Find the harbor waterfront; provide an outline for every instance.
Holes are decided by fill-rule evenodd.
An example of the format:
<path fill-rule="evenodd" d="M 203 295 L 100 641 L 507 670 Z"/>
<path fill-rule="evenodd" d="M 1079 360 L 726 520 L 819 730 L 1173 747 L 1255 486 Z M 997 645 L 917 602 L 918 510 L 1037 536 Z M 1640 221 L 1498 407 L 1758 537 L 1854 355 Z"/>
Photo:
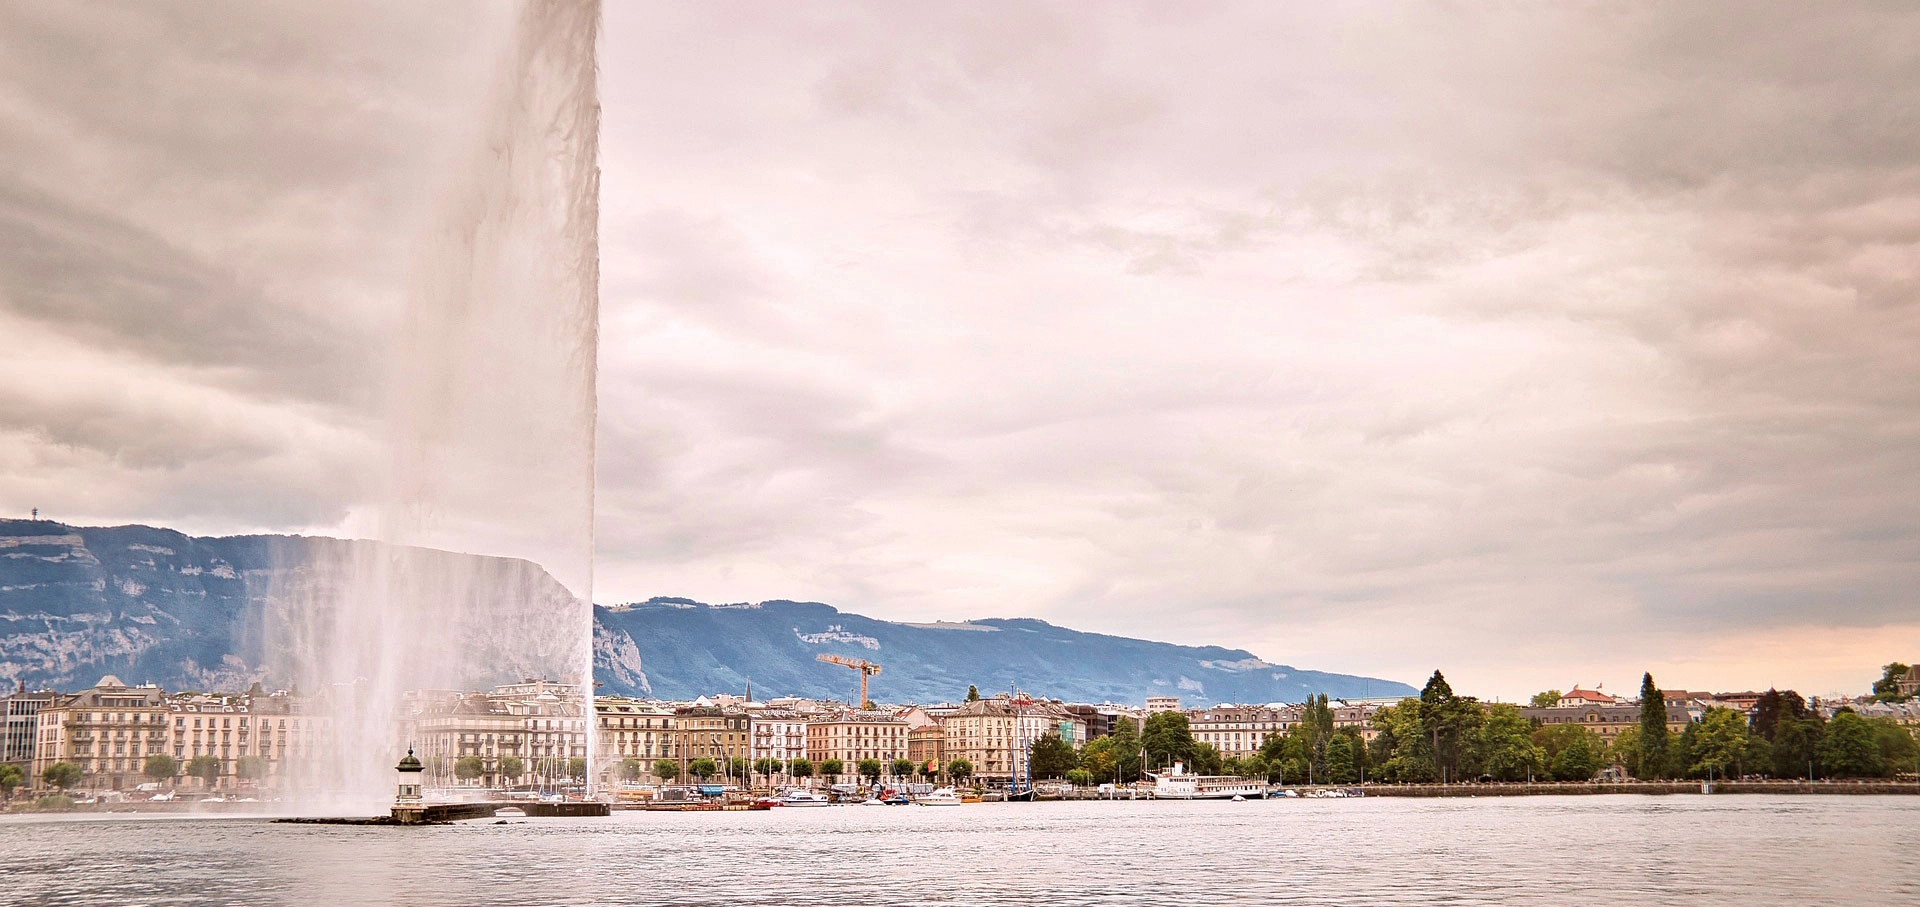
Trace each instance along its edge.
<path fill-rule="evenodd" d="M 823 809 L 699 814 L 618 812 L 606 819 L 479 821 L 411 829 L 283 825 L 248 819 L 171 820 L 0 818 L 0 891 L 33 893 L 27 903 L 78 905 L 495 904 L 976 904 L 1119 905 L 1193 900 L 1213 904 L 1556 904 L 1819 905 L 1916 903 L 1920 892 L 1906 844 L 1917 801 L 1893 797 L 1658 797 L 1613 795 L 1476 800 L 1378 799 L 968 805 L 957 809 Z M 1752 867 L 1765 854 L 1764 885 Z"/>

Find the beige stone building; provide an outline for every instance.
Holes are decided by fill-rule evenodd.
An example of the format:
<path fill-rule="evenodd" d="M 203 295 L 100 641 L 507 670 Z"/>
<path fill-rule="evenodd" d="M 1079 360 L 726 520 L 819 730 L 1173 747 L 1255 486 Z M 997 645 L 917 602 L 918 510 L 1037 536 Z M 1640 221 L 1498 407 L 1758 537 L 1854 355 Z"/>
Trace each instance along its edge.
<path fill-rule="evenodd" d="M 1256 754 L 1268 736 L 1284 734 L 1299 718 L 1300 710 L 1260 706 L 1223 706 L 1188 711 L 1189 728 L 1196 742 L 1210 744 L 1224 756 L 1242 758 Z"/>
<path fill-rule="evenodd" d="M 690 706 L 675 709 L 673 735 L 674 756 L 679 762 L 679 780 L 684 782 L 694 779 L 689 768 L 693 761 L 702 758 L 713 759 L 723 776 L 731 776 L 731 759 L 747 760 L 750 750 L 750 723 L 747 713 L 742 709 L 720 706 L 703 697 Z"/>
<path fill-rule="evenodd" d="M 443 693 L 417 696 L 409 736 L 427 770 L 427 784 L 434 786 L 509 786 L 521 784 L 562 782 L 570 778 L 570 761 L 587 757 L 587 728 L 577 687 L 546 681 L 531 681 L 480 693 Z M 473 779 L 458 778 L 458 761 L 469 756 L 481 759 L 482 775 Z M 520 759 L 520 775 L 511 777 L 502 771 L 502 760 L 508 757 Z"/>
<path fill-rule="evenodd" d="M 597 720 L 595 743 L 598 774 L 603 785 L 621 781 L 620 768 L 628 758 L 641 762 L 640 782 L 649 783 L 657 781 L 653 774 L 653 764 L 660 759 L 678 759 L 674 749 L 675 711 L 657 702 L 624 697 L 600 696 L 594 701 Z"/>
<path fill-rule="evenodd" d="M 948 761 L 945 748 L 946 732 L 942 724 L 936 724 L 909 729 L 907 741 L 907 758 L 914 763 L 917 771 L 923 766 L 931 765 L 936 774 L 943 771 Z"/>
<path fill-rule="evenodd" d="M 856 765 L 861 759 L 879 759 L 885 765 L 907 756 L 908 722 L 892 712 L 876 710 L 851 710 L 813 718 L 807 725 L 807 757 L 819 773 L 821 764 L 830 759 L 840 759 L 844 765 L 843 776 L 849 779 L 856 773 Z"/>
<path fill-rule="evenodd" d="M 1087 741 L 1087 722 L 1058 703 L 999 695 L 965 703 L 943 719 L 945 760 L 965 759 L 973 768 L 973 778 L 985 784 L 1006 784 L 1016 776 L 1025 778 L 1032 743 L 1050 732 L 1078 749 Z"/>
<path fill-rule="evenodd" d="M 107 675 L 89 690 L 63 697 L 36 712 L 35 751 L 27 784 L 38 787 L 43 770 L 57 762 L 72 763 L 84 773 L 79 788 L 95 790 L 131 789 L 146 780 L 142 774 L 145 756 L 171 752 L 170 713 L 163 690 L 153 684 L 130 688 L 116 676 Z"/>

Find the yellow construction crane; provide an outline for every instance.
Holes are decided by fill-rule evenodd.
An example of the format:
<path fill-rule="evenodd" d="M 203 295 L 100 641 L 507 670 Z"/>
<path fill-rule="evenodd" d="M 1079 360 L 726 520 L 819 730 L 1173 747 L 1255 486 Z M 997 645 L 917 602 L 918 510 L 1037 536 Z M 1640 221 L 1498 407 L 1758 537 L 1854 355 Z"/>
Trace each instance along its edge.
<path fill-rule="evenodd" d="M 860 689 L 859 700 L 855 704 L 855 708 L 865 708 L 868 701 L 868 685 L 869 677 L 879 675 L 882 671 L 882 666 L 865 660 L 849 658 L 830 654 L 817 654 L 816 661 L 843 666 L 860 672 Z"/>

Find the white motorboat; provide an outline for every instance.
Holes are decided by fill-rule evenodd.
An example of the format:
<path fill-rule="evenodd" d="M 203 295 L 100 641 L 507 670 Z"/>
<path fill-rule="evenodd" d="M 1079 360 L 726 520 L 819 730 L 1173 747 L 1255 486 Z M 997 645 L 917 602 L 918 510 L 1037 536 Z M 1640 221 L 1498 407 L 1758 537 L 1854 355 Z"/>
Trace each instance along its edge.
<path fill-rule="evenodd" d="M 495 809 L 493 816 L 496 818 L 526 818 L 527 814 L 522 808 L 511 806 Z"/>
<path fill-rule="evenodd" d="M 866 806 L 884 806 L 888 805 L 882 800 L 876 797 L 872 797 L 859 803 L 859 805 Z"/>
<path fill-rule="evenodd" d="M 963 802 L 951 787 L 943 787 L 934 790 L 917 798 L 915 802 L 924 806 L 960 806 Z"/>
<path fill-rule="evenodd" d="M 823 807 L 832 805 L 830 799 L 824 795 L 803 790 L 795 789 L 787 792 L 779 797 L 774 801 L 777 805 L 785 807 Z"/>

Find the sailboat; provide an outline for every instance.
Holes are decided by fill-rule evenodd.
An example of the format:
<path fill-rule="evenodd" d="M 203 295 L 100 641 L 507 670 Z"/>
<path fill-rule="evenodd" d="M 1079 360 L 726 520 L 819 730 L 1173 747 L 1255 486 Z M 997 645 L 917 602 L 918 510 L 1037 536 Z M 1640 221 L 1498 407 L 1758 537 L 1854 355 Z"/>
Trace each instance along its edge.
<path fill-rule="evenodd" d="M 1031 753 L 1029 750 L 1027 764 L 1027 782 L 1024 790 L 1020 785 L 1020 764 L 1017 757 L 1020 732 L 1021 707 L 1032 704 L 1032 701 L 1017 694 L 1009 699 L 1014 718 L 1012 733 L 1009 734 L 1009 756 L 1010 778 L 1007 802 L 1035 802 L 1038 793 L 1032 786 Z"/>

